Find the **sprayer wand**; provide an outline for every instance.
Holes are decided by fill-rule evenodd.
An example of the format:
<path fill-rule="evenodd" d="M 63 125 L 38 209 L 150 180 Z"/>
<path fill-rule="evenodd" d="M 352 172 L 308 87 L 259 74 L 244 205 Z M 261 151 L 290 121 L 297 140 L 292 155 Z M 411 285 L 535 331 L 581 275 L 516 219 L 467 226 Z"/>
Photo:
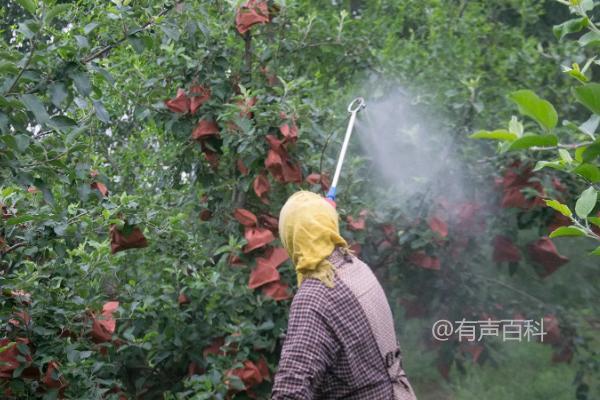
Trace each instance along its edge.
<path fill-rule="evenodd" d="M 366 107 L 366 103 L 362 97 L 358 97 L 352 101 L 349 105 L 347 110 L 351 114 L 349 123 L 346 132 L 339 157 L 336 168 L 331 187 L 328 192 L 326 197 L 332 201 L 335 201 L 336 195 L 336 190 L 341 170 L 344 160 L 350 137 L 351 136 L 356 117 L 356 115 L 362 108 Z"/>

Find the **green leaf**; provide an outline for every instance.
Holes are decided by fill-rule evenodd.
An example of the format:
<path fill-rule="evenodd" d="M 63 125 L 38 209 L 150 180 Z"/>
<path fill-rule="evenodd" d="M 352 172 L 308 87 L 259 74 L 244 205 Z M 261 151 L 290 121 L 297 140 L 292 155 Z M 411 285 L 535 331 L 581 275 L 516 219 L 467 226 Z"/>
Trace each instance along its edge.
<path fill-rule="evenodd" d="M 508 149 L 510 151 L 525 149 L 536 146 L 545 147 L 552 147 L 557 146 L 558 142 L 557 136 L 553 135 L 538 135 L 530 134 L 522 137 L 513 142 Z"/>
<path fill-rule="evenodd" d="M 22 363 L 17 368 L 13 370 L 12 377 L 13 378 L 19 378 L 21 375 L 26 366 L 26 364 Z M 18 357 L 17 355 L 17 359 L 18 361 Z"/>
<path fill-rule="evenodd" d="M 575 97 L 578 102 L 582 104 L 595 114 L 600 114 L 600 83 L 589 83 L 582 86 L 577 87 L 573 89 Z"/>
<path fill-rule="evenodd" d="M 7 219 L 6 224 L 10 226 L 12 225 L 16 225 L 35 220 L 35 216 L 29 215 L 19 215 L 21 216 L 17 216 Z"/>
<path fill-rule="evenodd" d="M 535 169 L 534 167 L 533 172 L 535 172 L 547 167 L 552 168 L 558 170 L 565 170 L 565 166 L 561 162 L 557 161 L 538 161 L 536 164 Z"/>
<path fill-rule="evenodd" d="M 553 27 L 553 32 L 556 37 L 560 40 L 564 38 L 568 34 L 578 32 L 582 30 L 583 28 L 587 27 L 589 23 L 589 19 L 586 17 L 582 17 L 580 18 L 572 19 L 561 24 Z"/>
<path fill-rule="evenodd" d="M 35 14 L 37 7 L 37 1 L 31 0 L 16 0 L 19 5 L 20 5 L 31 14 Z"/>
<path fill-rule="evenodd" d="M 61 82 L 59 82 L 50 86 L 50 97 L 53 104 L 58 108 L 60 108 L 65 99 L 68 97 L 67 87 Z"/>
<path fill-rule="evenodd" d="M 600 217 L 588 217 L 588 220 L 590 223 L 600 227 Z"/>
<path fill-rule="evenodd" d="M 494 131 L 479 131 L 469 136 L 470 138 L 475 139 L 485 139 L 505 141 L 514 141 L 519 137 L 514 133 L 512 133 L 505 130 L 496 130 Z"/>
<path fill-rule="evenodd" d="M 572 216 L 572 212 L 569 208 L 569 207 L 555 200 L 544 200 L 547 206 L 551 207 L 552 208 L 567 217 L 571 217 Z"/>
<path fill-rule="evenodd" d="M 231 388 L 239 391 L 245 390 L 245 384 L 238 376 L 232 375 L 228 377 L 229 384 Z"/>
<path fill-rule="evenodd" d="M 557 113 L 553 105 L 549 102 L 539 97 L 533 92 L 529 90 L 520 90 L 512 93 L 507 97 L 517 104 L 519 108 L 519 112 L 534 119 L 541 126 L 547 130 L 551 130 L 557 125 L 558 119 Z"/>
<path fill-rule="evenodd" d="M 595 160 L 599 155 L 600 157 L 600 141 L 597 141 L 589 146 L 583 151 L 582 156 L 582 160 L 585 162 L 589 162 Z"/>
<path fill-rule="evenodd" d="M 591 223 L 599 227 L 600 227 L 600 217 L 588 217 L 587 220 Z"/>
<path fill-rule="evenodd" d="M 583 12 L 591 11 L 595 6 L 595 1 L 593 0 L 571 0 L 571 3 L 576 2 L 581 8 Z"/>
<path fill-rule="evenodd" d="M 12 187 L 6 187 L 8 188 L 4 188 L 1 192 L 0 190 L 0 195 L 4 197 L 8 197 L 9 196 L 13 193 L 17 192 L 17 189 Z"/>
<path fill-rule="evenodd" d="M 96 65 L 92 66 L 93 70 L 98 73 L 97 77 L 102 79 L 110 85 L 113 86 L 115 83 L 115 78 L 107 70 Z"/>
<path fill-rule="evenodd" d="M 47 14 L 46 12 L 45 20 L 47 24 L 51 23 L 53 19 L 60 15 L 63 16 L 71 9 L 72 5 L 70 4 L 57 4 L 48 10 Z"/>
<path fill-rule="evenodd" d="M 587 46 L 591 44 L 595 44 L 600 43 L 600 33 L 598 33 L 594 31 L 590 31 L 579 38 L 578 43 L 583 47 Z"/>
<path fill-rule="evenodd" d="M 512 116 L 510 121 L 509 124 L 509 132 L 516 134 L 519 138 L 522 136 L 524 131 L 523 124 L 518 120 L 516 116 Z"/>
<path fill-rule="evenodd" d="M 589 182 L 594 183 L 600 182 L 600 169 L 595 165 L 587 163 L 584 163 L 575 168 L 573 172 L 582 177 L 588 180 Z"/>
<path fill-rule="evenodd" d="M 600 246 L 598 247 L 593 251 L 589 254 L 593 255 L 600 256 Z"/>
<path fill-rule="evenodd" d="M 42 193 L 43 197 L 46 202 L 51 205 L 54 205 L 54 197 L 50 189 L 43 183 L 39 183 L 35 185 L 42 191 Z"/>
<path fill-rule="evenodd" d="M 125 226 L 125 222 L 121 219 L 110 219 L 107 224 L 116 225 L 119 230 L 122 230 Z"/>
<path fill-rule="evenodd" d="M 30 143 L 30 139 L 29 136 L 23 134 L 19 134 L 14 136 L 17 152 L 18 150 L 21 154 L 22 153 L 28 148 Z"/>
<path fill-rule="evenodd" d="M 571 164 L 573 161 L 573 159 L 570 154 L 566 149 L 559 149 L 558 152 L 561 159 L 565 164 Z"/>
<path fill-rule="evenodd" d="M 160 29 L 164 32 L 166 36 L 174 41 L 178 41 L 180 36 L 180 30 L 175 28 L 172 28 L 165 25 L 160 25 Z"/>
<path fill-rule="evenodd" d="M 102 122 L 109 123 L 110 121 L 110 117 L 106 109 L 103 104 L 100 100 L 93 100 L 93 103 L 96 115 Z"/>
<path fill-rule="evenodd" d="M 17 343 L 17 348 L 20 354 L 25 355 L 29 355 L 30 353 L 29 347 L 26 344 L 22 343 Z"/>
<path fill-rule="evenodd" d="M 0 140 L 2 140 L 7 146 L 16 151 L 18 151 L 17 145 L 15 140 L 14 135 L 10 134 L 8 135 L 4 135 L 0 136 Z"/>
<path fill-rule="evenodd" d="M 8 147 L 17 152 L 22 153 L 27 149 L 30 143 L 30 140 L 28 136 L 23 134 L 18 134 L 16 135 L 6 135 L 0 136 L 0 140 L 2 140 Z"/>
<path fill-rule="evenodd" d="M 576 148 L 575 153 L 575 158 L 574 156 L 575 161 L 579 163 L 583 163 L 584 162 L 583 158 L 583 154 L 584 152 L 587 148 L 584 146 Z"/>
<path fill-rule="evenodd" d="M 88 34 L 98 26 L 100 25 L 96 22 L 91 22 L 85 26 L 83 30 L 86 35 Z"/>
<path fill-rule="evenodd" d="M 568 75 L 576 79 L 580 82 L 585 84 L 585 83 L 589 82 L 590 79 L 583 73 L 580 70 L 576 69 L 569 69 L 565 71 Z"/>
<path fill-rule="evenodd" d="M 52 336 L 56 335 L 56 331 L 51 329 L 46 328 L 38 325 L 37 325 L 33 327 L 33 331 L 37 334 L 43 336 Z"/>
<path fill-rule="evenodd" d="M 594 187 L 588 187 L 581 195 L 577 201 L 575 206 L 575 210 L 578 216 L 585 220 L 595 207 L 597 200 L 598 194 Z"/>
<path fill-rule="evenodd" d="M 16 75 L 19 71 L 19 69 L 15 63 L 9 62 L 0 62 L 0 73 L 9 75 Z"/>
<path fill-rule="evenodd" d="M 65 116 L 55 116 L 51 118 L 49 125 L 59 130 L 66 130 L 75 126 L 77 126 L 77 122 L 72 119 Z"/>
<path fill-rule="evenodd" d="M 70 348 L 72 349 L 67 349 L 67 357 L 68 361 L 72 363 L 76 363 L 80 361 L 79 353 L 77 350 Z"/>
<path fill-rule="evenodd" d="M 577 237 L 584 236 L 586 235 L 585 231 L 575 226 L 571 226 L 567 227 L 560 227 L 550 233 L 549 237 L 551 238 L 560 237 L 572 236 Z"/>
<path fill-rule="evenodd" d="M 87 73 L 82 71 L 77 71 L 70 75 L 73 80 L 75 85 L 77 89 L 80 94 L 86 97 L 91 93 L 91 83 L 89 77 Z"/>
<path fill-rule="evenodd" d="M 592 138 L 592 140 L 595 140 L 595 133 L 600 123 L 600 115 L 596 114 L 592 114 L 589 119 L 578 127 L 579 130 Z"/>
<path fill-rule="evenodd" d="M 16 346 L 16 342 L 8 342 L 6 345 L 2 346 L 0 346 L 0 353 L 2 353 L 10 349 L 15 346 Z"/>
<path fill-rule="evenodd" d="M 141 38 L 135 37 L 129 37 L 128 40 L 131 45 L 136 52 L 136 53 L 141 54 L 145 50 L 145 46 L 144 42 Z"/>
<path fill-rule="evenodd" d="M 24 94 L 20 96 L 22 101 L 25 105 L 34 115 L 38 123 L 43 124 L 47 123 L 50 118 L 44 106 L 41 102 L 35 95 L 31 94 Z"/>
<path fill-rule="evenodd" d="M 81 49 L 89 48 L 89 42 L 87 38 L 87 37 L 79 35 L 75 35 L 75 37 L 78 47 Z"/>

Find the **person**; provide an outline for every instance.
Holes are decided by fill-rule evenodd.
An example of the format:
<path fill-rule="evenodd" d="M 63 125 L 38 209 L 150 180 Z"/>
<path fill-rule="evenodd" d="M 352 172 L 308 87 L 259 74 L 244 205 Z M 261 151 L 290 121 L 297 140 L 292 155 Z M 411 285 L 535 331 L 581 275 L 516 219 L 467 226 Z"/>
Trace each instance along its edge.
<path fill-rule="evenodd" d="M 381 286 L 369 267 L 351 252 L 346 241 L 339 233 L 338 215 L 334 206 L 319 195 L 308 191 L 298 191 L 290 197 L 280 211 L 279 224 L 280 238 L 290 257 L 297 273 L 298 288 L 291 305 L 287 330 L 272 391 L 272 400 L 332 400 L 336 399 L 373 400 L 416 400 L 415 394 L 402 367 L 402 354 L 396 338 L 391 310 Z"/>

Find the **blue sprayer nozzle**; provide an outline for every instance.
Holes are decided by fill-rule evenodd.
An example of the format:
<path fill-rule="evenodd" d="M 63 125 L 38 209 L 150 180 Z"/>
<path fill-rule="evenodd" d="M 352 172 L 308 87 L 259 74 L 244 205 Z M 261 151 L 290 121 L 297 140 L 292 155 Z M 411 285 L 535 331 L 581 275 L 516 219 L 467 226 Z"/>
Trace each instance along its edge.
<path fill-rule="evenodd" d="M 332 200 L 333 201 L 335 201 L 336 195 L 336 187 L 331 187 L 328 192 L 326 196 L 328 198 Z"/>
<path fill-rule="evenodd" d="M 329 195 L 329 194 L 323 199 L 327 202 L 335 209 L 337 209 L 337 205 L 334 199 L 335 197 L 335 195 Z"/>

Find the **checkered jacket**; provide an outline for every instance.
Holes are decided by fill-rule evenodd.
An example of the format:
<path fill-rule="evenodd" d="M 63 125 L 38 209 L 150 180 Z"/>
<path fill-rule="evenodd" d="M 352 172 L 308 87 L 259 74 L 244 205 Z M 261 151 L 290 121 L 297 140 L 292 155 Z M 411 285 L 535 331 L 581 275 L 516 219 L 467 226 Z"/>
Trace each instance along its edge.
<path fill-rule="evenodd" d="M 330 289 L 316 279 L 305 279 L 292 301 L 286 337 L 272 392 L 272 400 L 332 400 L 337 399 L 360 400 L 417 400 L 402 367 L 402 355 L 396 339 L 391 311 L 384 292 L 370 268 L 356 257 L 337 248 L 329 258 L 336 270 L 335 287 Z"/>

